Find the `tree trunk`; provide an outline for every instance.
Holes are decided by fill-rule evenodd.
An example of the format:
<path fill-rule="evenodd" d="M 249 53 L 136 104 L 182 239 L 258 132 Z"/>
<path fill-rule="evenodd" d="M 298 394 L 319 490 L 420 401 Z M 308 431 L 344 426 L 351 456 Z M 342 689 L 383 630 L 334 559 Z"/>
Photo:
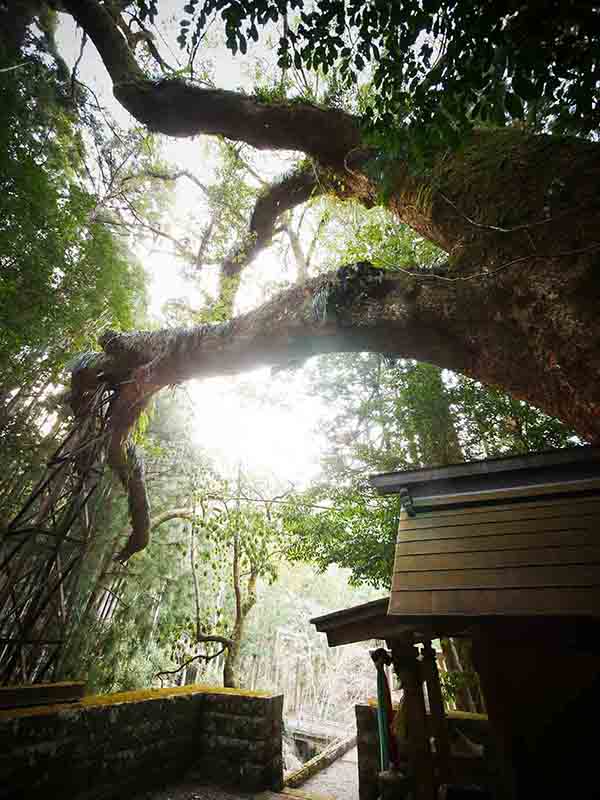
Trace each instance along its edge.
<path fill-rule="evenodd" d="M 241 647 L 244 635 L 246 622 L 248 615 L 256 603 L 256 595 L 257 573 L 252 569 L 248 582 L 245 601 L 242 597 L 242 591 L 240 573 L 240 551 L 239 534 L 234 541 L 233 578 L 235 598 L 235 616 L 233 630 L 231 636 L 232 644 L 228 649 L 224 660 L 223 677 L 224 687 L 239 688 L 242 681 L 240 673 Z"/>
<path fill-rule="evenodd" d="M 239 666 L 240 656 L 241 638 L 243 634 L 243 626 L 236 625 L 233 630 L 231 637 L 233 644 L 227 651 L 225 656 L 223 670 L 223 683 L 224 687 L 233 688 L 239 688 Z"/>
<path fill-rule="evenodd" d="M 314 159 L 319 169 L 319 184 L 342 197 L 352 197 L 369 207 L 379 202 L 385 188 L 388 208 L 405 223 L 448 253 L 447 264 L 437 268 L 405 270 L 385 277 L 384 283 L 356 281 L 351 291 L 333 276 L 290 289 L 263 307 L 221 326 L 103 337 L 104 355 L 91 360 L 74 379 L 74 406 L 103 379 L 118 390 L 112 406 L 113 432 L 109 462 L 123 473 L 123 447 L 130 428 L 149 397 L 163 386 L 192 378 L 233 373 L 265 364 L 278 365 L 328 351 L 378 351 L 432 363 L 499 387 L 562 420 L 584 439 L 600 443 L 600 282 L 598 278 L 600 214 L 600 144 L 562 137 L 534 136 L 515 128 L 477 131 L 457 151 L 442 154 L 428 174 L 413 175 L 408 164 L 377 153 L 362 141 L 359 119 L 343 112 L 303 103 L 267 103 L 232 92 L 198 87 L 177 79 L 150 81 L 139 67 L 108 6 L 95 0 L 65 0 L 64 6 L 93 41 L 111 77 L 116 98 L 144 125 L 168 135 L 218 134 L 259 148 L 300 151 Z M 323 309 L 323 291 L 334 297 Z M 300 199 L 308 186 L 301 182 Z"/>
<path fill-rule="evenodd" d="M 265 103 L 236 93 L 197 87 L 176 79 L 152 82 L 142 72 L 106 5 L 94 0 L 66 0 L 65 6 L 94 42 L 112 79 L 116 98 L 141 122 L 168 135 L 218 134 L 263 149 L 299 150 L 313 157 L 331 177 L 331 190 L 370 206 L 378 202 L 385 184 L 388 192 L 388 206 L 400 219 L 450 254 L 448 264 L 435 277 L 431 270 L 405 277 L 395 314 L 391 307 L 361 308 L 363 325 L 369 325 L 371 336 L 345 336 L 347 349 L 378 349 L 428 361 L 498 386 L 563 420 L 586 439 L 600 441 L 600 354 L 597 312 L 600 290 L 598 275 L 600 199 L 596 190 L 600 176 L 600 145 L 562 137 L 532 136 L 518 129 L 477 131 L 459 151 L 443 154 L 429 176 L 413 176 L 406 162 L 383 160 L 361 142 L 359 120 L 343 112 L 301 103 Z M 229 372 L 264 361 L 266 353 L 257 352 L 255 359 L 239 359 L 238 365 L 224 364 L 219 371 Z M 345 348 L 328 337 L 314 351 Z M 181 364 L 171 372 L 184 380 L 190 371 Z M 283 341 L 275 336 L 281 354 Z"/>

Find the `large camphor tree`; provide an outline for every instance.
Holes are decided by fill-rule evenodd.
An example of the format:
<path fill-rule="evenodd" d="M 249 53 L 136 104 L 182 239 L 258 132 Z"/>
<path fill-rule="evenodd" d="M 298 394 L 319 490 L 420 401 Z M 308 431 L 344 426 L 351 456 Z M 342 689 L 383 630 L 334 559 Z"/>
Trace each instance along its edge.
<path fill-rule="evenodd" d="M 380 351 L 435 364 L 505 389 L 564 422 L 587 442 L 600 440 L 600 197 L 600 145 L 596 142 L 598 65 L 595 3 L 457 3 L 321 2 L 306 8 L 299 2 L 213 0 L 189 3 L 180 11 L 181 46 L 201 47 L 203 31 L 214 15 L 224 20 L 229 48 L 243 50 L 269 20 L 280 25 L 279 64 L 325 70 L 334 65 L 350 83 L 368 60 L 373 66 L 374 100 L 363 119 L 336 108 L 295 99 L 271 100 L 203 86 L 170 73 L 159 79 L 149 78 L 136 59 L 134 27 L 152 23 L 157 3 L 134 3 L 135 26 L 125 4 L 98 0 L 64 0 L 59 8 L 72 16 L 101 55 L 118 102 L 150 130 L 173 136 L 218 135 L 263 150 L 294 151 L 304 156 L 293 173 L 261 193 L 252 216 L 246 245 L 223 265 L 222 278 L 235 281 L 244 264 L 270 242 L 279 214 L 323 191 L 370 206 L 383 202 L 399 219 L 448 254 L 445 263 L 382 273 L 363 262 L 290 288 L 261 307 L 222 324 L 153 332 L 107 333 L 101 339 L 102 352 L 83 358 L 73 375 L 71 401 L 76 413 L 84 414 L 87 401 L 101 384 L 111 388 L 109 461 L 130 491 L 134 530 L 124 557 L 143 547 L 147 538 L 147 504 L 134 495 L 140 488 L 127 446 L 129 431 L 150 397 L 165 385 L 338 351 Z"/>

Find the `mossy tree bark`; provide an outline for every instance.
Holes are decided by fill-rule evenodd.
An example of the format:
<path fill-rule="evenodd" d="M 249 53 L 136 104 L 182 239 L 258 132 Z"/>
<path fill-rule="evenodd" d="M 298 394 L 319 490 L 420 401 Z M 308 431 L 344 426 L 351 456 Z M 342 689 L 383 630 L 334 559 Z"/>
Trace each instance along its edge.
<path fill-rule="evenodd" d="M 464 352 L 446 362 L 437 348 L 420 357 L 468 373 L 487 383 L 496 384 L 563 419 L 587 439 L 597 439 L 600 434 L 598 308 L 600 282 L 598 278 L 600 202 L 596 189 L 600 172 L 600 146 L 582 141 L 530 135 L 515 129 L 478 132 L 460 151 L 442 158 L 428 178 L 415 178 L 404 163 L 391 164 L 362 145 L 357 119 L 340 111 L 299 103 L 266 103 L 231 92 L 203 89 L 175 79 L 152 82 L 145 77 L 106 6 L 94 0 L 67 0 L 65 6 L 96 45 L 113 81 L 115 96 L 136 118 L 153 129 L 172 135 L 219 134 L 263 149 L 302 150 L 330 174 L 332 189 L 342 196 L 353 196 L 369 206 L 377 201 L 386 183 L 389 207 L 401 219 L 450 254 L 444 275 L 406 277 L 405 290 L 453 338 Z"/>
<path fill-rule="evenodd" d="M 302 103 L 264 103 L 232 92 L 201 88 L 177 79 L 150 81 L 139 67 L 107 6 L 95 0 L 64 0 L 64 5 L 96 46 L 111 77 L 116 98 L 144 125 L 169 135 L 217 134 L 261 148 L 300 151 L 312 158 L 331 191 L 370 206 L 380 201 L 385 188 L 386 205 L 404 222 L 448 253 L 447 264 L 434 270 L 413 270 L 385 278 L 384 287 L 340 297 L 325 318 L 316 319 L 309 308 L 323 280 L 289 290 L 268 304 L 221 327 L 104 337 L 104 353 L 74 377 L 74 398 L 102 378 L 118 388 L 113 405 L 115 464 L 130 426 L 149 396 L 163 386 L 195 377 L 232 373 L 261 364 L 279 364 L 321 352 L 375 350 L 431 362 L 500 387 L 563 421 L 588 441 L 600 442 L 600 278 L 600 197 L 597 191 L 600 174 L 600 145 L 580 140 L 530 135 L 518 129 L 478 131 L 458 151 L 442 155 L 428 176 L 415 177 L 405 162 L 392 162 L 363 143 L 357 118 L 340 111 Z"/>

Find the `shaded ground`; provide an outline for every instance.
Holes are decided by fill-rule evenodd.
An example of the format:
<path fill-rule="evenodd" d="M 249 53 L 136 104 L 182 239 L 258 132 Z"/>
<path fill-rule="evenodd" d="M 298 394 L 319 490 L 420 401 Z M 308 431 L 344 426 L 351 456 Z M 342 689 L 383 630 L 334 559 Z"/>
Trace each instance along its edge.
<path fill-rule="evenodd" d="M 235 790 L 228 790 L 211 785 L 207 785 L 197 780 L 187 780 L 167 786 L 160 790 L 154 790 L 137 795 L 131 800 L 290 800 L 289 796 L 269 792 L 247 793 Z"/>
<path fill-rule="evenodd" d="M 168 785 L 160 790 L 154 790 L 138 794 L 131 800 L 359 800 L 358 789 L 358 775 L 357 748 L 354 747 L 328 767 L 309 779 L 299 789 L 285 789 L 283 793 L 277 793 L 265 791 L 258 793 L 249 793 L 236 790 L 228 790 L 216 786 L 204 784 L 202 781 L 189 779 Z"/>
<path fill-rule="evenodd" d="M 187 780 L 169 785 L 159 790 L 154 790 L 136 795 L 132 800 L 331 800 L 331 798 L 311 793 L 303 789 L 286 789 L 281 793 L 266 791 L 255 793 L 248 793 L 233 789 L 229 790 L 211 785 L 206 785 L 199 781 Z"/>
<path fill-rule="evenodd" d="M 217 787 L 203 785 L 197 781 L 186 781 L 177 783 L 160 790 L 154 790 L 140 794 L 135 796 L 134 800 L 238 800 L 243 797 L 251 797 L 251 795 L 235 794 Z"/>
<path fill-rule="evenodd" d="M 132 800 L 359 800 L 358 789 L 358 775 L 357 750 L 355 746 L 327 768 L 308 780 L 298 789 L 287 789 L 282 793 L 265 792 L 255 793 L 247 793 L 235 790 L 228 790 L 218 787 L 204 784 L 200 781 L 187 780 L 169 785 L 162 789 L 145 792 L 135 796 Z"/>
<path fill-rule="evenodd" d="M 303 793 L 327 796 L 336 800 L 358 800 L 358 771 L 357 748 L 354 747 L 328 767 L 315 775 L 300 786 Z"/>

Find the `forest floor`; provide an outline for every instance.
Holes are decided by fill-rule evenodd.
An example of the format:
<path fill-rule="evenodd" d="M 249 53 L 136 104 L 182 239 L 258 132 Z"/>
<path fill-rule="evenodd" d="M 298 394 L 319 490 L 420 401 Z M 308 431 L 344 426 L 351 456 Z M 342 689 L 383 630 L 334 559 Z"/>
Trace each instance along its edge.
<path fill-rule="evenodd" d="M 307 781 L 298 789 L 286 789 L 281 793 L 265 791 L 258 793 L 246 793 L 235 790 L 228 790 L 190 780 L 168 786 L 161 790 L 156 790 L 136 795 L 135 800 L 358 800 L 358 776 L 357 749 L 356 746 L 328 767 L 315 775 Z"/>
<path fill-rule="evenodd" d="M 168 786 L 161 790 L 156 790 L 136 795 L 134 800 L 333 800 L 332 796 L 307 792 L 302 789 L 286 789 L 281 793 L 266 791 L 258 793 L 248 793 L 235 790 L 227 790 L 216 786 L 200 784 L 196 781 L 187 781 Z"/>

